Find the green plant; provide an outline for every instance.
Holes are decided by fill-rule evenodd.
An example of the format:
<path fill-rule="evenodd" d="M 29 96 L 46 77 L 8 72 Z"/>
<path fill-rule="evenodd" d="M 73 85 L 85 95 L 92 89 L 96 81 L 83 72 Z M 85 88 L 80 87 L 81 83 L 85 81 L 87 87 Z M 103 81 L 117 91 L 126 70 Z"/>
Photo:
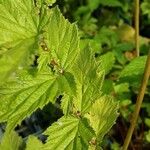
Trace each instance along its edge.
<path fill-rule="evenodd" d="M 63 13 L 69 18 L 71 18 L 71 20 L 78 21 L 79 28 L 81 29 L 82 47 L 90 43 L 90 44 L 95 53 L 96 52 L 95 56 L 97 61 L 101 61 L 104 68 L 106 74 L 104 82 L 102 89 L 103 93 L 110 94 L 120 102 L 120 116 L 118 119 L 117 123 L 106 138 L 102 141 L 104 141 L 103 145 L 104 149 L 115 149 L 117 147 L 121 148 L 122 143 L 124 142 L 128 126 L 130 122 L 131 114 L 133 113 L 135 105 L 135 101 L 139 91 L 140 82 L 142 78 L 142 74 L 144 73 L 144 68 L 149 47 L 149 13 L 149 0 L 144 0 L 140 1 L 140 26 L 134 21 L 138 21 L 134 16 L 133 9 L 138 8 L 139 10 L 139 4 L 135 5 L 134 1 L 128 0 L 110 0 L 104 1 L 98 0 L 75 0 L 77 1 L 69 0 L 65 0 L 68 2 L 64 4 L 61 0 L 64 9 Z M 150 117 L 149 105 L 150 87 L 150 81 L 146 89 L 146 90 L 142 107 L 137 124 L 129 149 L 147 149 L 150 147 L 149 136 L 149 127 L 145 121 L 145 119 Z M 137 35 L 137 29 L 138 28 L 134 29 L 135 23 L 137 27 L 139 26 L 140 34 L 139 39 L 138 49 L 140 49 L 140 57 L 135 58 L 136 56 L 136 52 L 135 47 L 137 47 L 135 40 L 135 33 Z M 136 11 L 136 18 L 139 17 Z M 66 8 L 66 4 L 68 4 Z"/>
<path fill-rule="evenodd" d="M 77 28 L 75 24 L 70 24 L 69 21 L 64 18 L 57 7 L 49 9 L 49 6 L 55 1 L 33 0 L 0 0 L 0 36 L 0 104 L 1 108 L 0 113 L 0 122 L 7 122 L 6 130 L 0 145 L 0 149 L 7 150 L 11 149 L 14 150 L 24 149 L 31 150 L 35 149 L 52 150 L 60 150 L 100 149 L 102 140 L 104 136 L 112 126 L 114 124 L 117 117 L 118 103 L 113 100 L 110 96 L 102 94 L 101 89 L 103 82 L 104 72 L 101 68 L 99 63 L 95 60 L 93 52 L 89 46 L 82 49 L 79 48 L 79 43 L 80 41 Z M 55 123 L 50 126 L 43 134 L 48 136 L 45 145 L 33 136 L 29 136 L 28 140 L 26 144 L 24 142 L 13 130 L 24 119 L 29 116 L 38 108 L 43 108 L 46 104 L 50 102 L 54 104 L 59 95 L 62 95 L 61 106 L 64 116 Z"/>

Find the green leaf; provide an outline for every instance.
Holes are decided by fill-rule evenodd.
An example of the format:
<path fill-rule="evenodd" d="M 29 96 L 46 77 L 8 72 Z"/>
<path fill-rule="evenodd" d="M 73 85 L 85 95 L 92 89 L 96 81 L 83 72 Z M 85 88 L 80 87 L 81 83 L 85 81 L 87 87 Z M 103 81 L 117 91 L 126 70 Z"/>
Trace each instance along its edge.
<path fill-rule="evenodd" d="M 98 58 L 98 61 L 100 61 L 102 66 L 105 71 L 105 74 L 108 74 L 112 68 L 115 62 L 115 57 L 113 53 L 111 52 L 107 52 L 106 54 L 102 55 Z"/>
<path fill-rule="evenodd" d="M 98 8 L 99 4 L 100 4 L 100 0 L 96 0 L 94 1 L 88 0 L 88 5 L 91 11 L 93 11 Z"/>
<path fill-rule="evenodd" d="M 116 45 L 114 52 L 115 50 L 118 51 L 122 52 L 129 51 L 130 51 L 134 49 L 134 44 L 129 42 L 123 42 Z"/>
<path fill-rule="evenodd" d="M 7 132 L 7 130 L 3 136 L 2 141 L 0 141 L 0 149 L 3 150 L 21 150 L 23 145 L 23 141 L 21 137 L 19 137 L 17 133 L 15 131 Z"/>
<path fill-rule="evenodd" d="M 118 111 L 118 103 L 114 101 L 111 97 L 107 96 L 104 96 L 102 97 L 94 103 L 88 116 L 89 120 L 90 118 L 91 125 L 95 131 L 97 136 L 98 141 L 101 142 L 104 136 L 110 129 L 115 123 L 116 120 L 118 116 L 117 109 Z"/>
<path fill-rule="evenodd" d="M 41 36 L 41 40 L 42 48 L 40 52 L 40 56 L 38 60 L 38 69 L 39 71 L 48 66 L 50 66 L 52 69 L 55 75 L 59 76 L 58 81 L 59 79 L 59 85 L 63 91 L 70 94 L 74 94 L 76 93 L 76 89 L 73 75 L 70 72 L 71 69 L 76 57 L 79 50 L 79 41 L 78 32 L 77 28 L 75 24 L 72 24 L 62 16 L 58 8 L 55 8 L 51 9 L 50 19 L 47 25 L 44 29 L 44 33 L 42 38 Z"/>
<path fill-rule="evenodd" d="M 91 127 L 88 124 L 87 120 L 85 119 L 80 119 L 70 116 L 68 117 L 63 117 L 46 130 L 45 134 L 49 136 L 47 140 L 45 146 L 44 144 L 43 150 L 77 150 L 75 149 L 82 150 L 87 150 L 89 146 L 89 143 L 94 136 L 95 136 L 93 131 Z"/>
<path fill-rule="evenodd" d="M 0 0 L 0 18 L 1 22 L 0 27 L 0 45 L 4 45 L 4 44 L 11 47 L 14 43 L 17 43 L 26 39 L 28 39 L 37 35 L 38 29 L 39 17 L 36 11 L 36 8 L 33 0 L 14 0 L 16 1 L 8 0 Z"/>
<path fill-rule="evenodd" d="M 149 142 L 150 144 L 150 129 L 146 134 L 146 138 L 147 142 Z"/>
<path fill-rule="evenodd" d="M 145 120 L 144 121 L 147 126 L 150 127 L 150 118 L 145 118 Z"/>
<path fill-rule="evenodd" d="M 103 82 L 104 72 L 103 70 L 100 70 L 100 66 L 96 61 L 94 57 L 94 54 L 91 53 L 91 49 L 87 47 L 88 48 L 82 49 L 80 53 L 77 60 L 74 65 L 73 69 L 73 73 L 75 77 L 75 79 L 77 90 L 77 94 L 72 100 L 74 105 L 75 111 L 78 112 L 78 110 L 82 114 L 86 113 L 94 102 L 96 100 L 101 96 L 101 87 Z"/>
<path fill-rule="evenodd" d="M 120 150 L 121 148 L 122 147 L 118 144 L 120 143 L 114 142 L 111 144 L 111 149 L 114 150 Z"/>
<path fill-rule="evenodd" d="M 46 49 L 49 53 L 51 59 L 47 63 L 51 62 L 52 63 L 53 63 L 54 70 L 58 72 L 68 72 L 72 66 L 75 59 L 79 50 L 79 41 L 78 32 L 77 28 L 75 24 L 70 24 L 68 20 L 65 20 L 65 19 L 61 14 L 58 8 L 55 8 L 51 10 L 51 16 L 48 24 L 44 29 L 44 43 L 46 47 Z"/>
<path fill-rule="evenodd" d="M 16 69 L 17 68 L 21 68 L 26 65 L 30 62 L 29 57 L 30 56 L 33 49 L 33 43 L 36 41 L 33 39 L 28 39 L 30 40 L 25 40 L 16 46 L 2 54 L 2 56 L 0 53 L 0 81 L 1 83 L 5 81 L 5 79 L 7 79 Z"/>
<path fill-rule="evenodd" d="M 109 95 L 110 94 L 113 92 L 114 92 L 114 88 L 113 81 L 108 79 L 105 79 L 102 87 L 102 93 L 105 94 Z"/>
<path fill-rule="evenodd" d="M 94 40 L 95 40 L 101 44 L 102 46 L 103 44 L 107 46 L 106 50 L 107 49 L 111 49 L 116 46 L 116 45 L 119 40 L 117 33 L 112 30 L 113 29 L 108 28 L 105 26 L 103 26 L 99 31 L 97 35 L 95 36 Z"/>
<path fill-rule="evenodd" d="M 149 0 L 144 0 L 141 5 L 141 8 L 143 15 L 148 15 L 148 18 L 150 18 L 150 4 Z"/>
<path fill-rule="evenodd" d="M 92 55 L 91 49 L 87 47 L 87 48 L 84 49 L 80 51 L 80 53 L 72 69 L 72 72 L 74 76 L 76 85 L 76 92 L 74 95 L 68 94 L 70 96 L 67 96 L 63 97 L 62 104 L 62 108 L 65 115 L 72 113 L 81 113 L 81 115 L 85 114 L 89 110 L 91 106 L 97 98 L 98 99 L 101 95 L 101 88 L 103 80 L 104 74 L 103 70 L 99 70 L 99 64 L 95 61 L 94 54 Z M 70 110 L 70 109 L 72 109 L 71 113 Z M 72 89 L 74 89 L 73 86 Z"/>
<path fill-rule="evenodd" d="M 132 61 L 126 66 L 125 67 L 122 71 L 120 75 L 120 78 L 132 76 L 138 75 L 142 75 L 144 73 L 145 63 L 146 65 L 146 60 L 147 56 L 141 56 L 136 58 Z"/>
<path fill-rule="evenodd" d="M 16 70 L 18 66 L 22 65 L 22 59 L 24 62 L 28 62 L 28 61 L 30 54 L 35 52 L 35 50 L 38 50 L 38 37 L 41 33 L 43 28 L 47 22 L 49 14 L 45 12 L 46 9 L 37 7 L 34 0 L 14 0 L 16 1 L 8 0 L 0 0 L 0 18 L 1 22 L 0 27 L 0 72 L 1 79 L 0 77 L 0 82 L 4 81 L 10 74 Z M 41 11 L 41 15 L 39 15 L 39 11 Z M 7 62 L 6 64 L 6 60 L 8 60 Z"/>
<path fill-rule="evenodd" d="M 51 74 L 48 70 L 44 72 L 35 76 L 30 75 L 28 72 L 22 73 L 18 76 L 18 79 L 12 79 L 4 84 L 0 86 L 0 103 L 1 107 L 0 114 L 0 121 L 8 121 L 8 129 L 12 129 L 26 117 L 28 116 L 34 111 L 38 108 L 41 108 L 49 102 L 54 102 L 56 97 L 58 93 L 58 85 L 56 77 Z"/>
<path fill-rule="evenodd" d="M 120 83 L 122 84 L 118 84 L 114 86 L 115 93 L 118 93 L 116 94 L 121 93 L 130 92 L 129 87 L 129 83 Z"/>
<path fill-rule="evenodd" d="M 36 138 L 38 137 L 33 136 L 29 136 L 28 139 L 26 146 L 26 150 L 36 150 L 34 149 L 39 150 L 41 150 L 43 146 L 42 142 L 41 141 Z"/>

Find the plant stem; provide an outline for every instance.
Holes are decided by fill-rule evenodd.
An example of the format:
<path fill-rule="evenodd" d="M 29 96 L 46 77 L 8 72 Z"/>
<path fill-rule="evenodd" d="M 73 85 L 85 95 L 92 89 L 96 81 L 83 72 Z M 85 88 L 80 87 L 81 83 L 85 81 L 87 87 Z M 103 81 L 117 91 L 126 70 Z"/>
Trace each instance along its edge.
<path fill-rule="evenodd" d="M 136 125 L 136 121 L 137 122 L 140 110 L 144 96 L 144 95 L 148 81 L 150 74 L 150 51 L 149 51 L 146 64 L 145 67 L 145 69 L 141 85 L 139 91 L 139 92 L 136 103 L 135 110 L 133 113 L 133 114 L 129 130 L 128 131 L 124 144 L 122 150 L 127 150 L 129 144 L 132 137 L 133 132 Z"/>
<path fill-rule="evenodd" d="M 139 36 L 139 21 L 140 7 L 139 9 L 140 5 L 139 2 L 140 4 L 140 0 L 135 0 L 135 40 L 136 54 L 137 58 L 140 54 L 140 49 Z"/>

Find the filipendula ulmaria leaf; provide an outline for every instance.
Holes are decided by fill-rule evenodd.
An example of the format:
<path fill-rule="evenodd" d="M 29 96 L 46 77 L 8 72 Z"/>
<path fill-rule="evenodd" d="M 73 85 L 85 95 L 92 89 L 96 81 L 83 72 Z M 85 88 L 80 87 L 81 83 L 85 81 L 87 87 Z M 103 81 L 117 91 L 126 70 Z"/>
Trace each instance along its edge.
<path fill-rule="evenodd" d="M 43 37 L 41 37 L 41 41 L 43 50 L 42 49 L 41 54 L 38 60 L 39 66 L 38 65 L 38 70 L 40 70 L 46 66 L 50 66 L 55 74 L 59 75 L 59 86 L 60 86 L 62 90 L 67 91 L 65 92 L 74 94 L 76 90 L 75 85 L 74 78 L 70 71 L 74 62 L 76 57 L 79 50 L 79 42 L 78 31 L 76 25 L 74 24 L 69 23 L 69 21 L 64 18 L 57 7 L 52 9 L 51 8 L 50 18 L 48 23 L 46 27 L 45 25 Z"/>
<path fill-rule="evenodd" d="M 26 117 L 28 116 L 34 111 L 38 108 L 42 108 L 43 106 L 49 102 L 54 102 L 56 97 L 58 93 L 58 84 L 56 76 L 53 75 L 50 71 L 51 70 L 45 70 L 47 71 L 42 71 L 42 72 L 35 76 L 29 75 L 29 73 L 21 73 L 18 79 L 13 79 L 0 86 L 0 103 L 1 107 L 0 114 L 0 122 L 4 121 L 8 121 L 8 129 L 12 129 Z"/>
<path fill-rule="evenodd" d="M 67 117 L 63 117 L 56 122 L 57 123 L 52 124 L 52 126 L 48 128 L 44 134 L 49 135 L 45 145 L 44 144 L 43 150 L 81 150 L 87 150 L 89 146 L 89 144 L 91 140 L 95 135 L 92 128 L 89 126 L 87 121 L 84 117 L 83 119 L 74 117 L 73 116 L 69 116 Z"/>
<path fill-rule="evenodd" d="M 22 138 L 18 136 L 18 134 L 14 131 L 8 132 L 6 131 L 2 138 L 2 140 L 0 142 L 0 150 L 21 150 L 22 149 L 24 144 Z"/>
<path fill-rule="evenodd" d="M 76 86 L 76 94 L 74 95 L 69 96 L 65 95 L 62 100 L 62 108 L 65 115 L 67 115 L 71 113 L 75 113 L 80 112 L 78 113 L 84 114 L 87 112 L 94 102 L 97 99 L 101 97 L 101 87 L 103 80 L 104 74 L 103 70 L 100 71 L 99 69 L 100 65 L 95 60 L 94 55 L 89 47 L 84 48 L 86 49 L 81 50 L 79 55 L 78 56 L 72 69 L 73 74 L 74 74 Z"/>
<path fill-rule="evenodd" d="M 61 73 L 66 72 L 71 68 L 79 50 L 79 41 L 78 32 L 77 28 L 75 24 L 70 24 L 69 21 L 64 18 L 60 12 L 58 8 L 55 8 L 51 10 L 51 14 L 50 19 L 47 26 L 44 29 L 43 45 L 45 46 L 45 51 L 46 49 L 49 53 L 46 54 L 49 55 L 50 55 L 50 59 L 48 63 L 51 63 L 56 71 Z M 42 62 L 39 62 L 39 64 L 42 63 Z M 45 62 L 44 61 L 42 58 L 43 62 Z"/>
<path fill-rule="evenodd" d="M 76 97 L 73 98 L 73 102 L 75 111 L 78 111 L 84 114 L 85 113 L 88 111 L 91 106 L 101 95 L 101 88 L 103 81 L 104 73 L 102 69 L 99 64 L 99 63 L 96 62 L 91 50 L 88 46 L 87 48 L 86 48 L 82 50 L 81 51 L 75 64 L 73 68 L 73 70 L 77 87 L 77 92 Z"/>
<path fill-rule="evenodd" d="M 100 144 L 103 137 L 113 125 L 117 117 L 117 113 L 118 105 L 111 98 L 107 97 L 101 97 L 101 93 L 100 90 L 103 79 L 103 71 L 99 71 L 99 66 L 94 59 L 90 49 L 86 48 L 86 49 L 82 50 L 73 68 L 75 79 L 77 86 L 77 94 L 72 96 L 68 95 L 64 95 L 64 98 L 61 104 L 64 112 L 65 116 L 60 119 L 50 127 L 46 131 L 44 134 L 48 135 L 48 139 L 41 149 L 46 150 L 55 150 L 59 149 L 66 150 L 75 150 L 77 149 L 82 150 L 87 149 L 91 150 L 100 149 Z M 93 128 L 95 132 L 95 134 L 89 125 L 90 123 Z M 83 117 L 87 116 L 88 120 Z M 70 110 L 70 108 L 73 109 L 74 110 Z"/>
<path fill-rule="evenodd" d="M 15 1 L 9 0 L 0 0 L 0 18 L 1 22 L 0 27 L 0 45 L 8 44 L 8 46 L 12 46 L 14 43 L 18 43 L 21 40 L 27 39 L 33 37 L 37 35 L 38 21 L 38 14 L 36 14 L 35 9 L 34 1 L 32 0 L 13 0 Z"/>
<path fill-rule="evenodd" d="M 1 75 L 0 82 L 1 82 L 13 71 L 23 62 L 21 61 L 28 62 L 26 58 L 29 58 L 30 55 L 27 55 L 38 49 L 38 37 L 42 32 L 43 27 L 44 27 L 48 20 L 49 16 L 45 8 L 41 6 L 39 7 L 36 6 L 35 0 L 0 0 L 0 22 L 1 20 L 0 27 L 0 65 L 5 67 L 0 67 L 0 77 Z M 8 59 L 7 63 L 6 64 L 5 60 Z"/>
<path fill-rule="evenodd" d="M 43 144 L 40 140 L 37 139 L 37 137 L 31 135 L 30 137 L 29 135 L 26 146 L 26 150 L 42 150 Z"/>
<path fill-rule="evenodd" d="M 18 67 L 22 68 L 22 66 L 26 65 L 28 61 L 29 62 L 30 61 L 29 58 L 27 59 L 27 56 L 30 56 L 31 53 L 33 49 L 33 43 L 36 41 L 33 39 L 27 39 L 29 40 L 24 40 L 24 41 L 19 43 L 18 45 L 14 46 L 11 50 L 7 50 L 5 53 L 1 54 L 0 55 L 0 82 L 4 82 L 14 70 Z M 26 59 L 27 62 L 25 62 Z"/>
<path fill-rule="evenodd" d="M 107 96 L 104 96 L 102 97 L 94 103 L 89 114 L 88 113 L 88 117 L 91 123 L 91 125 L 95 131 L 96 133 L 98 144 L 100 144 L 104 136 L 110 129 L 115 123 L 116 120 L 118 116 L 117 110 L 118 112 L 118 103 L 114 101 L 111 97 Z"/>
<path fill-rule="evenodd" d="M 53 100 L 57 93 L 59 87 L 63 84 L 63 89 L 68 93 L 74 93 L 75 89 L 74 79 L 72 74 L 68 72 L 72 64 L 70 64 L 75 58 L 78 51 L 78 43 L 79 41 L 76 26 L 71 24 L 62 17 L 58 8 L 50 10 L 50 17 L 49 28 L 55 28 L 53 25 L 56 25 L 57 33 L 50 31 L 44 34 L 44 35 L 49 37 L 49 32 L 51 36 L 53 35 L 58 38 L 60 43 L 52 42 L 48 46 L 53 48 L 54 51 L 50 51 L 51 54 L 47 66 L 44 60 L 44 68 L 42 66 L 40 60 L 39 63 L 40 68 L 37 76 L 32 78 L 31 76 L 26 74 L 24 78 L 22 74 L 20 75 L 23 79 L 13 80 L 1 85 L 0 90 L 1 103 L 3 103 L 2 109 L 0 113 L 0 121 L 8 121 L 9 129 L 14 128 L 16 125 L 18 123 L 28 115 L 30 115 L 36 108 L 44 106 L 48 102 Z M 58 53 L 67 53 L 67 61 L 65 55 L 62 55 L 63 60 L 55 60 L 52 56 Z M 43 35 L 38 38 L 40 38 L 41 50 L 47 48 L 48 48 Z M 63 31 L 65 31 L 58 28 L 63 24 L 63 27 L 70 33 L 64 35 Z M 58 36 L 58 37 L 54 34 L 62 35 L 66 36 L 62 38 L 65 38 L 69 41 L 63 40 Z M 58 44 L 62 51 L 60 52 L 54 53 L 55 49 L 57 51 Z M 62 68 L 60 64 L 64 64 L 63 63 L 64 59 L 67 67 Z M 70 44 L 69 47 L 65 46 L 61 42 L 65 42 Z M 48 73 L 43 72 L 43 69 L 49 69 Z M 40 52 L 41 56 L 44 54 Z M 55 24 L 53 24 L 53 18 Z M 43 58 L 42 61 L 43 63 Z M 41 74 L 42 71 L 42 75 Z"/>

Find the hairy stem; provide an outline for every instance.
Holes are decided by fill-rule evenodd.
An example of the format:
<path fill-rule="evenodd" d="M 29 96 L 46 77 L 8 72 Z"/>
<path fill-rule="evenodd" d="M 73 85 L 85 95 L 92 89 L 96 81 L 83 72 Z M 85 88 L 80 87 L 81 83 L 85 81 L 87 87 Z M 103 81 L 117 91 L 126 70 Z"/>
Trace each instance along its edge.
<path fill-rule="evenodd" d="M 135 40 L 136 54 L 137 58 L 140 54 L 140 50 L 139 37 L 139 19 L 140 7 L 139 9 L 140 5 L 139 7 L 140 3 L 139 5 L 140 1 L 141 0 L 135 0 L 135 10 L 134 8 L 135 12 Z"/>
<path fill-rule="evenodd" d="M 132 137 L 133 132 L 136 125 L 136 121 L 137 122 L 140 110 L 144 96 L 144 95 L 148 81 L 150 74 L 150 51 L 149 51 L 146 64 L 145 67 L 144 75 L 142 81 L 139 91 L 139 92 L 136 103 L 135 110 L 133 113 L 133 114 L 130 126 L 126 137 L 124 143 L 122 150 L 127 150 L 128 147 L 131 139 Z"/>

